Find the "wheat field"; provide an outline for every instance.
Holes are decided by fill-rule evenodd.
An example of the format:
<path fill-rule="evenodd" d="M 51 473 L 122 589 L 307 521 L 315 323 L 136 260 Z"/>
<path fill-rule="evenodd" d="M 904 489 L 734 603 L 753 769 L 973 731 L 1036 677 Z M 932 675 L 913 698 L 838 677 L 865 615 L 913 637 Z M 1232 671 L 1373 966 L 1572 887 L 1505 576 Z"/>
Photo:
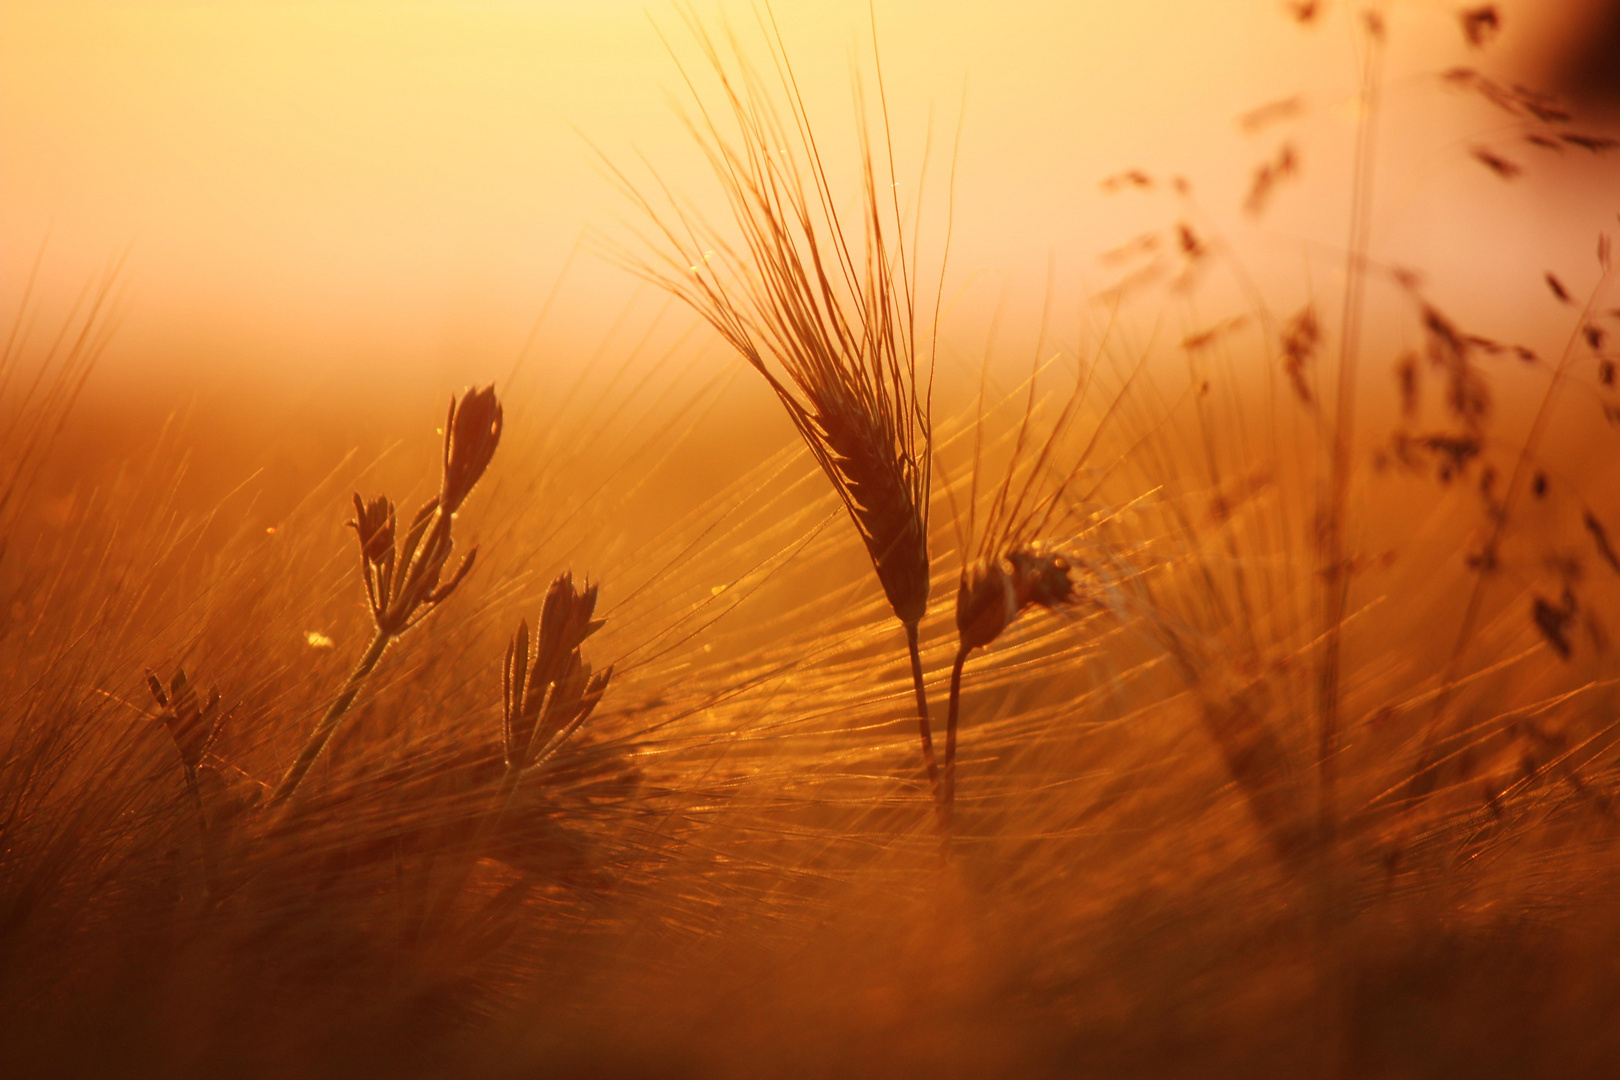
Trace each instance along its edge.
<path fill-rule="evenodd" d="M 697 203 L 651 160 L 581 134 L 623 213 L 593 236 L 594 254 L 645 285 L 596 335 L 484 358 L 474 386 L 384 367 L 312 394 L 242 377 L 220 391 L 103 386 L 139 252 L 55 304 L 48 243 L 13 296 L 0 387 L 0 1070 L 9 1076 L 1608 1077 L 1620 1062 L 1620 680 L 1614 637 L 1620 601 L 1620 289 L 1613 213 L 1584 227 L 1580 258 L 1515 264 L 1518 299 L 1458 314 L 1440 273 L 1385 260 L 1376 228 L 1391 167 L 1371 150 L 1404 92 L 1470 102 L 1489 125 L 1432 153 L 1512 198 L 1533 167 L 1612 178 L 1613 125 L 1492 72 L 1492 50 L 1514 25 L 1489 4 L 1443 11 L 1460 63 L 1402 83 L 1382 67 L 1401 43 L 1401 5 L 1294 3 L 1265 14 L 1294 33 L 1341 35 L 1360 67 L 1345 99 L 1260 101 L 1241 123 L 1271 139 L 1240 179 L 1239 219 L 1261 229 L 1273 202 L 1325 182 L 1344 226 L 1303 289 L 1276 285 L 1201 204 L 1200 163 L 1087 178 L 1155 224 L 1093 260 L 1103 282 L 1083 295 L 975 309 L 950 252 L 951 229 L 976 213 L 955 177 L 972 138 L 896 130 L 880 31 L 852 53 L 853 108 L 809 101 L 771 8 L 665 19 L 685 129 L 713 201 Z M 1345 176 L 1323 178 L 1290 128 L 1331 107 L 1343 114 Z"/>

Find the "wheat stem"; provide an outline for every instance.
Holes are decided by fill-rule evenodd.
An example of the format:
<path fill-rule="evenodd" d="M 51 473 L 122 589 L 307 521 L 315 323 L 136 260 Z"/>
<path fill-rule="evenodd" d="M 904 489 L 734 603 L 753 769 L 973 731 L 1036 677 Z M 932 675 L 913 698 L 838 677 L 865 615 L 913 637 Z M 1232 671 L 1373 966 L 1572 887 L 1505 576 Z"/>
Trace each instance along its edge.
<path fill-rule="evenodd" d="M 971 649 L 963 645 L 958 651 L 953 662 L 950 681 L 944 772 L 944 790 L 945 822 L 947 830 L 951 828 L 953 820 L 955 787 L 955 766 L 961 683 L 964 665 Z"/>
<path fill-rule="evenodd" d="M 918 716 L 923 757 L 935 805 L 937 823 L 943 835 L 948 832 L 948 815 L 945 805 L 939 771 L 934 750 L 918 642 L 918 623 L 906 621 L 905 626 Z"/>

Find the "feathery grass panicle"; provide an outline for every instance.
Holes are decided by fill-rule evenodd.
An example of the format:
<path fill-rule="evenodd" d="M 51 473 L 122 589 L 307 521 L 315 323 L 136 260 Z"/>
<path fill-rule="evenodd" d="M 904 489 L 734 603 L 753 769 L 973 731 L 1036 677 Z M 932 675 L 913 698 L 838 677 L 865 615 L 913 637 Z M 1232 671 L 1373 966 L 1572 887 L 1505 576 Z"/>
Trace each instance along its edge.
<path fill-rule="evenodd" d="M 624 257 L 631 269 L 688 303 L 766 380 L 840 498 L 864 543 L 888 602 L 907 633 L 925 764 L 937 800 L 940 794 L 917 643 L 918 626 L 926 611 L 930 584 L 928 540 L 932 437 L 930 385 L 919 385 L 919 322 L 916 248 L 901 212 L 879 67 L 881 141 L 875 146 L 861 94 L 856 110 L 862 200 L 858 224 L 846 220 L 836 208 L 844 202 L 829 176 L 774 23 L 765 34 L 778 81 L 775 93 L 731 37 L 734 71 L 704 27 L 689 12 L 685 18 L 714 75 L 736 133 L 728 134 L 694 87 L 698 115 L 685 117 L 726 197 L 737 241 L 670 199 L 673 210 L 663 211 L 615 169 L 622 185 L 659 232 L 650 258 Z M 778 93 L 788 104 L 785 119 L 775 100 Z"/>

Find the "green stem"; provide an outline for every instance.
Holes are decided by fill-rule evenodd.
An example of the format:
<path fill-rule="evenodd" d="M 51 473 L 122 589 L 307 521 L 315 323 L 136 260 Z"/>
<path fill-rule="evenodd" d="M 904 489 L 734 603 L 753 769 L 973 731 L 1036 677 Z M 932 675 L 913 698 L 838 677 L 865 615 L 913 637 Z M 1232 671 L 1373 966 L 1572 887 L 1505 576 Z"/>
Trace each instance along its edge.
<path fill-rule="evenodd" d="M 350 675 L 343 689 L 328 709 L 306 742 L 295 761 L 273 792 L 266 805 L 268 810 L 275 810 L 292 796 L 335 732 L 341 720 L 351 706 L 359 690 L 376 666 L 393 637 L 390 633 L 378 630 L 367 649 Z"/>

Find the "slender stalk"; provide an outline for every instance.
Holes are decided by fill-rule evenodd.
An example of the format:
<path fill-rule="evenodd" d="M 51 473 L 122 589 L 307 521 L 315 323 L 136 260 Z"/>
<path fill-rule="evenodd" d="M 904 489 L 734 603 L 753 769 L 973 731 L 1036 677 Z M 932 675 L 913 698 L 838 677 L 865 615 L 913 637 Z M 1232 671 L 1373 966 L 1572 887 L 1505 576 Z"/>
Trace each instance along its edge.
<path fill-rule="evenodd" d="M 906 621 L 905 628 L 911 665 L 923 757 L 933 796 L 938 824 L 942 832 L 948 835 L 948 813 L 945 806 L 939 771 L 934 750 L 918 642 L 918 623 Z"/>
<path fill-rule="evenodd" d="M 945 820 L 947 829 L 951 828 L 954 810 L 955 778 L 955 765 L 961 682 L 964 666 L 971 649 L 965 645 L 959 648 L 952 665 L 949 694 L 944 773 L 944 790 Z"/>
<path fill-rule="evenodd" d="M 479 860 L 496 834 L 515 793 L 523 768 L 516 763 L 507 765 L 492 806 L 480 818 L 462 857 L 455 859 L 442 884 L 431 892 L 431 898 L 422 910 L 420 917 L 404 937 L 409 945 L 420 944 L 432 928 L 444 924 L 457 897 L 463 892 Z"/>
<path fill-rule="evenodd" d="M 196 770 L 188 766 L 184 770 L 186 787 L 197 814 L 206 893 L 209 898 L 215 897 L 217 890 L 217 863 L 199 786 Z"/>
<path fill-rule="evenodd" d="M 1321 552 L 1320 575 L 1323 597 L 1323 643 L 1317 682 L 1319 834 L 1324 851 L 1332 844 L 1336 829 L 1336 783 L 1343 628 L 1350 579 L 1345 538 L 1355 413 L 1356 375 L 1366 279 L 1365 271 L 1371 201 L 1383 36 L 1382 23 L 1369 21 L 1366 58 L 1361 83 L 1361 115 L 1355 145 L 1355 174 L 1346 269 L 1347 280 L 1341 323 L 1339 362 L 1328 489 L 1319 516 Z"/>
<path fill-rule="evenodd" d="M 267 809 L 274 810 L 291 797 L 322 752 L 356 697 L 359 690 L 375 668 L 394 635 L 379 629 L 349 677 L 342 691 L 329 707 L 301 750 L 297 758 L 274 790 L 267 804 Z"/>

